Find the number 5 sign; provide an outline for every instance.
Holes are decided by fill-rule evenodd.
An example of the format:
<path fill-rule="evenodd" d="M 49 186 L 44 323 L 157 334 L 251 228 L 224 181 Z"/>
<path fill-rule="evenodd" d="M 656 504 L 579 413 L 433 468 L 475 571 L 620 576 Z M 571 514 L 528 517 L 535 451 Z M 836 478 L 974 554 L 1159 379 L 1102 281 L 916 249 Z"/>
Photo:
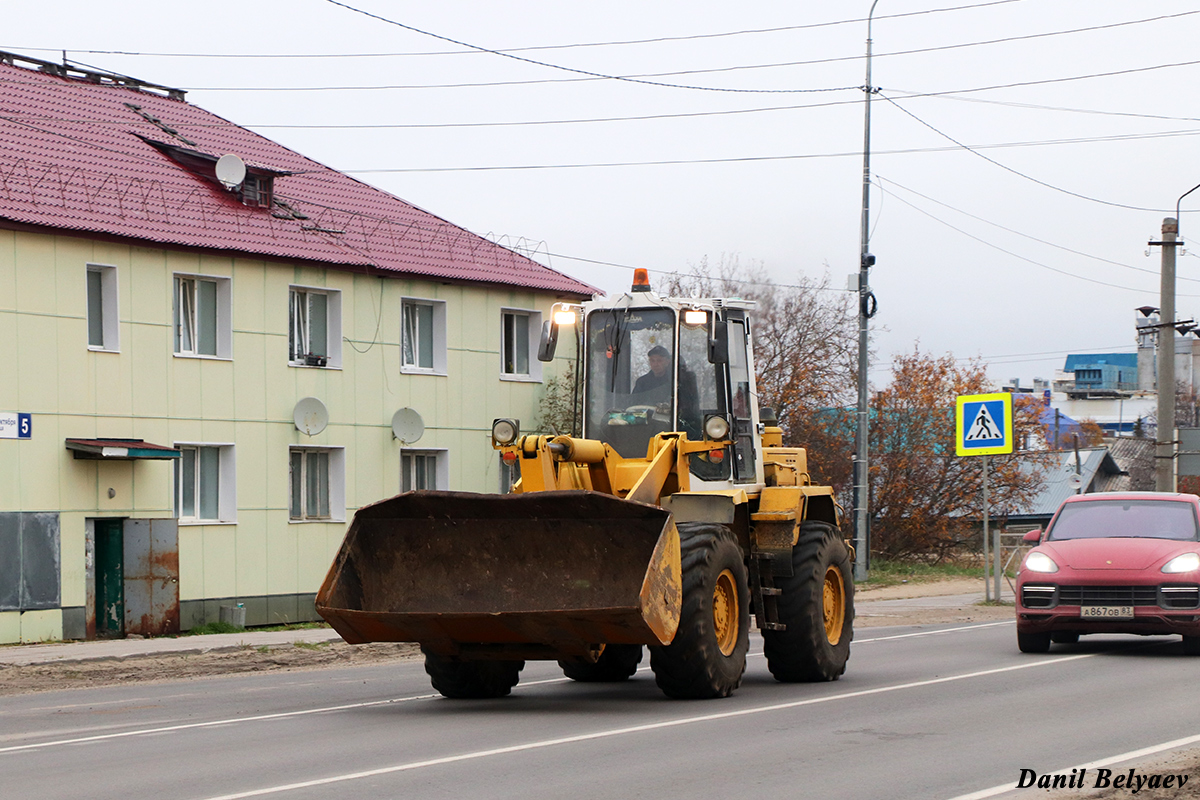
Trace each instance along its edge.
<path fill-rule="evenodd" d="M 32 421 L 31 414 L 24 413 L 0 412 L 0 439 L 31 439 L 32 433 Z"/>

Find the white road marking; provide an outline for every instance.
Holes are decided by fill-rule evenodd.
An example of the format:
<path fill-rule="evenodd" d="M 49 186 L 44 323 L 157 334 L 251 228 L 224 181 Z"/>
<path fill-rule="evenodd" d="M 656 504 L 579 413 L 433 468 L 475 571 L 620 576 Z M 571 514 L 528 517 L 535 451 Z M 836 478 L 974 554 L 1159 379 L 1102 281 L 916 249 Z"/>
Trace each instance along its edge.
<path fill-rule="evenodd" d="M 181 724 L 113 733 L 63 739 L 31 744 L 0 747 L 0 754 L 59 746 L 80 744 L 143 735 L 278 719 L 385 705 L 404 702 L 438 698 L 438 693 L 368 702 L 249 717 L 232 718 L 205 722 Z M 1006 623 L 988 623 L 986 624 L 969 626 L 870 639 L 858 640 L 861 643 L 917 636 L 923 636 L 992 626 Z M 536 681 L 522 681 L 517 688 L 557 683 L 569 682 L 568 678 L 555 678 Z M 636 672 L 648 672 L 651 668 L 647 665 L 639 668 Z M 761 652 L 749 653 L 748 657 L 763 656 Z M 127 701 L 108 701 L 104 704 L 113 704 Z"/>
<path fill-rule="evenodd" d="M 1089 769 L 1105 767 L 1193 744 L 1200 742 L 1200 735 L 1194 735 L 1139 749 L 1087 763 L 1052 771 L 1054 773 L 1068 773 L 1072 768 Z M 983 800 L 1017 790 L 1016 781 L 951 798 L 951 800 Z"/>
<path fill-rule="evenodd" d="M 855 639 L 853 643 L 858 644 L 869 642 L 887 641 L 917 637 L 939 635 L 954 632 L 1010 625 L 1015 625 L 1015 620 L 977 624 L 937 630 L 925 631 L 864 639 Z"/>
<path fill-rule="evenodd" d="M 1016 665 L 851 692 L 731 711 L 714 713 L 532 742 L 519 745 L 483 750 L 402 764 L 212 797 L 206 800 L 237 800 L 297 790 L 460 762 L 557 746 L 707 722 L 736 718 L 824 703 L 930 686 L 1009 672 L 1054 665 L 1095 657 L 1097 652 L 1028 662 Z"/>

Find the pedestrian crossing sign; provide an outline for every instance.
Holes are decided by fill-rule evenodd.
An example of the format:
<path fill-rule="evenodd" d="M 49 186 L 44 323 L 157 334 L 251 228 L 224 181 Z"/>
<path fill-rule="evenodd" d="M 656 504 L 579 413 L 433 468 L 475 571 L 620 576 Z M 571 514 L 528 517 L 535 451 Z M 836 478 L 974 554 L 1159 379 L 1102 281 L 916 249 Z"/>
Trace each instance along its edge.
<path fill-rule="evenodd" d="M 1008 393 L 987 394 L 958 396 L 956 402 L 956 455 L 961 456 L 1007 454 L 1013 451 L 1012 395 Z"/>

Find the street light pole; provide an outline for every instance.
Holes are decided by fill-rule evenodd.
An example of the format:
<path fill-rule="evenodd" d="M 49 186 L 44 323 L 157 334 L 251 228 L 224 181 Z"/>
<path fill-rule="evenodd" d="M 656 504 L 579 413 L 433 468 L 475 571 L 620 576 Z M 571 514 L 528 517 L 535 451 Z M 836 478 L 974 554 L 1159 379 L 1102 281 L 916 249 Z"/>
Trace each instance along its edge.
<path fill-rule="evenodd" d="M 1175 336 L 1176 250 L 1183 242 L 1179 235 L 1179 219 L 1182 200 L 1200 187 L 1199 183 L 1181 195 L 1177 200 L 1175 217 L 1163 219 L 1161 241 L 1150 244 L 1162 246 L 1160 289 L 1160 306 L 1161 324 L 1158 329 L 1157 354 L 1157 425 L 1155 458 L 1156 466 L 1155 475 L 1156 491 L 1175 492 L 1177 487 L 1175 440 Z"/>
<path fill-rule="evenodd" d="M 1162 225 L 1162 255 L 1160 293 L 1160 311 L 1163 324 L 1158 330 L 1157 355 L 1157 425 L 1155 458 L 1156 490 L 1162 492 L 1174 492 L 1176 488 L 1174 439 L 1175 387 L 1175 281 L 1177 234 L 1177 218 L 1165 218 Z"/>
<path fill-rule="evenodd" d="M 868 578 L 870 544 L 869 515 L 870 500 L 868 459 L 869 455 L 868 382 L 869 319 L 874 313 L 874 298 L 869 285 L 869 270 L 875 259 L 869 252 L 870 142 L 870 116 L 872 95 L 875 91 L 871 77 L 872 55 L 871 23 L 877 0 L 873 0 L 868 17 L 868 33 L 866 41 L 866 72 L 864 88 L 864 131 L 860 265 L 858 285 L 858 332 L 856 438 L 853 483 L 853 495 L 856 557 L 854 575 L 855 581 L 864 581 Z"/>

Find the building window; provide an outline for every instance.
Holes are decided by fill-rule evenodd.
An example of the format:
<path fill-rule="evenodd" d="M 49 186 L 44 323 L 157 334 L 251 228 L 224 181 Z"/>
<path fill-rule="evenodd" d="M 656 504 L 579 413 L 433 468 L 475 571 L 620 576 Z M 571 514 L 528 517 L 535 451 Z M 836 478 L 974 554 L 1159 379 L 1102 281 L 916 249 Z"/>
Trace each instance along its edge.
<path fill-rule="evenodd" d="M 289 363 L 295 366 L 341 367 L 341 291 L 292 286 L 290 290 L 289 311 Z"/>
<path fill-rule="evenodd" d="M 175 475 L 176 493 L 176 518 L 185 523 L 234 522 L 236 508 L 233 451 L 233 445 L 190 444 L 186 445 L 175 444 L 182 454 L 176 462 Z"/>
<path fill-rule="evenodd" d="M 176 275 L 174 281 L 174 337 L 176 355 L 230 357 L 232 337 L 230 307 L 230 280 L 226 278 L 211 278 L 196 276 Z"/>
<path fill-rule="evenodd" d="M 501 314 L 502 322 L 501 351 L 501 378 L 513 380 L 527 380 L 541 381 L 541 363 L 537 358 L 536 349 L 541 326 L 541 313 L 533 310 L 503 309 Z"/>
<path fill-rule="evenodd" d="M 344 488 L 344 448 L 308 448 L 292 447 L 290 451 L 290 518 L 294 521 L 318 521 L 345 520 Z"/>
<path fill-rule="evenodd" d="M 247 173 L 240 188 L 241 198 L 244 205 L 269 208 L 272 204 L 273 184 L 273 178 L 269 176 Z"/>
<path fill-rule="evenodd" d="M 401 369 L 405 372 L 424 372 L 438 374 L 446 374 L 446 337 L 445 302 L 405 298 L 402 302 L 402 340 Z"/>
<path fill-rule="evenodd" d="M 88 345 L 90 349 L 97 350 L 115 351 L 119 349 L 118 338 L 117 271 L 115 267 L 94 265 L 88 265 L 86 273 L 87 281 L 87 303 Z"/>
<path fill-rule="evenodd" d="M 448 488 L 448 463 L 446 451 L 431 451 L 405 450 L 401 453 L 401 492 L 421 490 L 443 490 Z"/>

